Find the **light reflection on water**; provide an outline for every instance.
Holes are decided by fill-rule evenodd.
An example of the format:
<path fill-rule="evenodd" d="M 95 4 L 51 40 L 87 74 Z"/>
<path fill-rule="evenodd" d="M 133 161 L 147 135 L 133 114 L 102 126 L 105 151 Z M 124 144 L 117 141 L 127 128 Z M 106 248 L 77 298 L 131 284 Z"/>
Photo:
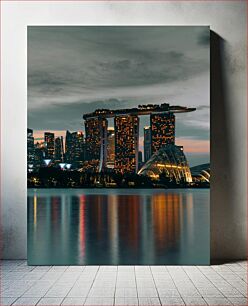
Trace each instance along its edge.
<path fill-rule="evenodd" d="M 62 265 L 99 264 L 137 264 L 209 264 L 209 189 L 176 189 L 172 190 L 152 189 L 49 189 L 38 190 L 29 189 L 28 194 L 28 264 L 57 264 Z"/>

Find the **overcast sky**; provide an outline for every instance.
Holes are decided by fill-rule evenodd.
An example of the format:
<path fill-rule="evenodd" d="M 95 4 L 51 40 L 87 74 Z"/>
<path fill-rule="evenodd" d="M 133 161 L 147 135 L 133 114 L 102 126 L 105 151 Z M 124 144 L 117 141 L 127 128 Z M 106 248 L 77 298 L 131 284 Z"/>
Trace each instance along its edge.
<path fill-rule="evenodd" d="M 195 112 L 176 115 L 176 144 L 185 146 L 185 151 L 191 165 L 209 162 L 209 117 L 210 111 L 209 92 L 209 27 L 165 27 L 90 27 L 33 26 L 28 28 L 28 127 L 34 129 L 36 138 L 44 132 L 54 130 L 57 135 L 63 135 L 65 130 L 84 130 L 82 115 L 98 108 L 122 108 L 151 103 L 158 104 L 166 102 L 172 105 L 180 105 L 198 108 Z M 141 118 L 140 133 L 140 143 L 142 148 L 143 126 L 149 124 L 148 116 Z"/>

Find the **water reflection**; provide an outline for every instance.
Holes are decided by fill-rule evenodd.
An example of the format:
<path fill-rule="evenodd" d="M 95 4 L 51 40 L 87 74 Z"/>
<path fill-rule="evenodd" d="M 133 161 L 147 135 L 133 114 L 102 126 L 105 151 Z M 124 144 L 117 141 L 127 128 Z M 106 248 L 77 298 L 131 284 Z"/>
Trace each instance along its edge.
<path fill-rule="evenodd" d="M 96 190 L 53 190 L 29 190 L 28 201 L 28 264 L 147 264 L 207 264 L 209 260 L 209 190 Z"/>

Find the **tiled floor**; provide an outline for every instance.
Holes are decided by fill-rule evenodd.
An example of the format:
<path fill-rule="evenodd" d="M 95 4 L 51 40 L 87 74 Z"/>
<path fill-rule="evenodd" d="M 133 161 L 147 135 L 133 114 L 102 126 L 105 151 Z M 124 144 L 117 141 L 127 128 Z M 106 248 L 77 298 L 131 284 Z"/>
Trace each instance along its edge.
<path fill-rule="evenodd" d="M 26 261 L 2 261 L 1 268 L 1 305 L 108 305 L 198 305 L 247 305 L 247 262 L 242 262 L 222 265 L 202 266 L 27 266 Z"/>

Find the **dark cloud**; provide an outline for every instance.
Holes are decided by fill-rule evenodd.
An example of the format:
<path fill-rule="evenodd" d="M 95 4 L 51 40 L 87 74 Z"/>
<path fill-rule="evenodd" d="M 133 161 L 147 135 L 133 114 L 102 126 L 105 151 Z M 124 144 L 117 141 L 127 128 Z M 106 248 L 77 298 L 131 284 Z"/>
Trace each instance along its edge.
<path fill-rule="evenodd" d="M 206 104 L 208 100 L 209 52 L 209 27 L 165 27 L 161 26 L 149 27 L 73 27 L 34 27 L 28 27 L 28 124 L 31 128 L 39 130 L 75 130 L 83 128 L 83 122 L 82 115 L 98 108 L 109 108 L 130 107 L 150 103 L 163 103 L 167 97 L 173 97 L 172 103 L 190 106 L 197 105 L 198 115 L 182 116 L 178 117 L 176 126 L 177 136 L 198 139 L 209 139 L 209 128 L 201 124 L 201 121 L 208 122 L 210 117 L 204 113 L 210 107 Z M 141 118 L 141 124 L 149 124 L 148 118 Z M 200 86 L 196 85 L 196 80 L 202 80 Z M 206 116 L 201 116 L 202 112 Z"/>

